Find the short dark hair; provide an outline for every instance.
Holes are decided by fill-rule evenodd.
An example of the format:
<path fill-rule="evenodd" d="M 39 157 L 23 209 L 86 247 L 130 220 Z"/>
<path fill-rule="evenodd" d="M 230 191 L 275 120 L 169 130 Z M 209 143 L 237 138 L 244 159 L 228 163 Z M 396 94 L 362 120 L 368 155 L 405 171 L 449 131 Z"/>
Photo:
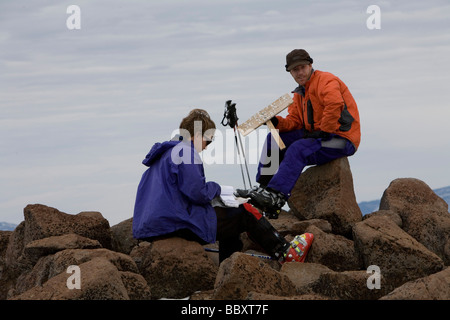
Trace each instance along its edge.
<path fill-rule="evenodd" d="M 206 131 L 212 129 L 217 129 L 214 122 L 206 111 L 202 109 L 192 109 L 186 117 L 182 119 L 179 127 L 180 131 L 186 130 L 190 135 L 190 137 L 194 137 L 195 134 L 201 129 L 202 137 Z M 184 136 L 183 132 L 179 133 Z"/>

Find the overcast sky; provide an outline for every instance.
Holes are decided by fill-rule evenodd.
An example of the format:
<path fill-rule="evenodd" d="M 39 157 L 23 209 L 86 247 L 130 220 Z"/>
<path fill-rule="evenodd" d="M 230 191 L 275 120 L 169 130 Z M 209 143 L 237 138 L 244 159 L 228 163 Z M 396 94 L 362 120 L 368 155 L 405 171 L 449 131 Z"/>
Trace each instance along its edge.
<path fill-rule="evenodd" d="M 254 113 L 295 88 L 296 84 L 284 68 L 286 54 L 294 48 L 305 48 L 313 58 L 315 69 L 334 73 L 347 84 L 359 107 L 362 129 L 362 140 L 358 152 L 350 158 L 357 202 L 380 198 L 391 181 L 400 177 L 412 177 L 424 180 L 432 189 L 450 185 L 450 125 L 449 91 L 450 79 L 450 3 L 446 0 L 414 1 L 375 1 L 238 0 L 140 1 L 134 0 L 48 1 L 0 0 L 0 221 L 18 223 L 23 220 L 23 209 L 27 204 L 41 203 L 72 214 L 84 211 L 100 211 L 112 226 L 132 216 L 137 185 L 145 168 L 141 162 L 153 144 L 168 139 L 185 115 L 194 107 L 206 108 L 225 137 L 225 128 L 220 125 L 225 101 L 231 99 L 236 102 L 241 124 Z M 239 164 L 205 164 L 207 179 L 224 185 L 243 186 Z M 70 15 L 65 11 L 73 3 L 81 9 L 81 29 L 68 30 L 66 22 Z M 366 21 L 372 15 L 366 11 L 371 4 L 380 7 L 381 29 L 368 29 Z M 249 157 L 257 158 L 262 137 L 251 143 L 245 138 Z M 249 165 L 253 182 L 256 171 L 255 165 Z"/>

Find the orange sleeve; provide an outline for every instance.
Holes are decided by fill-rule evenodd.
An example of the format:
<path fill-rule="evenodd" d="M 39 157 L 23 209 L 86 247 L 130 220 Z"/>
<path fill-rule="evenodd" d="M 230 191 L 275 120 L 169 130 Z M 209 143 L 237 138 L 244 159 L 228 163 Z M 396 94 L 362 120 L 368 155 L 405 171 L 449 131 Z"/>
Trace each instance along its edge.
<path fill-rule="evenodd" d="M 288 108 L 288 115 L 284 118 L 277 115 L 278 123 L 276 127 L 280 132 L 285 132 L 303 128 L 303 123 L 302 119 L 300 103 L 300 97 L 295 92 L 294 97 L 294 101 Z"/>
<path fill-rule="evenodd" d="M 333 133 L 337 131 L 340 125 L 338 121 L 340 117 L 344 103 L 345 103 L 341 94 L 339 81 L 335 77 L 325 82 L 323 87 L 320 91 L 320 97 L 322 101 L 324 107 L 320 127 L 321 130 L 326 132 Z"/>

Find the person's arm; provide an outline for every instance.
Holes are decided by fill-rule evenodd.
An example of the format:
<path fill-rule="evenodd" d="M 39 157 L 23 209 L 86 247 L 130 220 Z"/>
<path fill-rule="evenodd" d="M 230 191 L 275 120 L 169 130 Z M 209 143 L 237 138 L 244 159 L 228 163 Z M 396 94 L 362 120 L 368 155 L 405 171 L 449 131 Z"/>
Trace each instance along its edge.
<path fill-rule="evenodd" d="M 320 93 L 320 97 L 323 103 L 324 107 L 320 128 L 321 130 L 329 133 L 333 133 L 338 131 L 340 125 L 339 120 L 343 107 L 345 103 L 341 94 L 339 81 L 336 79 L 330 79 L 325 85 Z"/>
<path fill-rule="evenodd" d="M 203 205 L 208 204 L 214 197 L 220 196 L 221 190 L 220 185 L 212 181 L 206 182 L 204 174 L 203 165 L 201 164 L 188 164 L 182 163 L 177 166 L 178 168 L 177 176 L 179 189 L 190 201 L 196 204 Z"/>
<path fill-rule="evenodd" d="M 297 129 L 302 129 L 303 125 L 301 110 L 300 105 L 300 98 L 294 96 L 294 101 L 288 108 L 288 115 L 284 118 L 280 116 L 276 116 L 277 121 L 278 120 L 276 125 L 274 124 L 275 128 L 281 132 L 285 132 L 290 131 Z"/>

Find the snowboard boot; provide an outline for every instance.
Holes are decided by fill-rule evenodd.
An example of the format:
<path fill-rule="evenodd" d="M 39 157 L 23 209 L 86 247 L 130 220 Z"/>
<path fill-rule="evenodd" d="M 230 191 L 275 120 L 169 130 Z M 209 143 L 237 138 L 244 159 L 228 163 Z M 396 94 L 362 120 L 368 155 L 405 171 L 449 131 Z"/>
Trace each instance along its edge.
<path fill-rule="evenodd" d="M 295 261 L 296 262 L 304 262 L 307 254 L 312 244 L 314 237 L 312 233 L 307 233 L 295 236 L 295 238 L 291 241 L 290 246 L 284 254 L 284 261 L 280 262 L 282 263 Z"/>

